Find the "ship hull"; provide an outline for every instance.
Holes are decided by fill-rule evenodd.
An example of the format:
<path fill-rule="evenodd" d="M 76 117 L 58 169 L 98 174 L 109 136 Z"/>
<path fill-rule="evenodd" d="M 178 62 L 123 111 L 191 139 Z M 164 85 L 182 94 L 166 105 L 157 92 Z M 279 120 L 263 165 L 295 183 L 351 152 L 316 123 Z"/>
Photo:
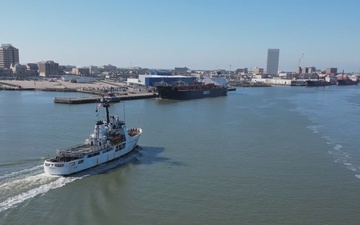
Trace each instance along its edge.
<path fill-rule="evenodd" d="M 99 154 L 95 156 L 87 156 L 74 160 L 66 162 L 54 162 L 46 160 L 44 163 L 44 170 L 46 174 L 53 175 L 65 176 L 89 169 L 101 164 L 114 160 L 126 155 L 131 152 L 136 148 L 140 135 L 135 135 L 137 136 L 130 137 L 126 142 L 113 146 L 106 148 L 99 152 Z M 125 144 L 125 147 L 119 150 L 118 146 L 123 145 L 121 144 Z"/>
<path fill-rule="evenodd" d="M 306 86 L 309 87 L 313 87 L 326 86 L 330 86 L 330 82 L 319 80 L 315 80 L 317 81 L 311 80 L 313 81 L 308 80 L 307 82 L 306 80 Z"/>
<path fill-rule="evenodd" d="M 351 85 L 357 85 L 358 83 L 358 81 L 348 80 L 338 80 L 336 84 L 336 85 L 340 86 Z"/>
<path fill-rule="evenodd" d="M 226 96 L 227 94 L 228 89 L 225 87 L 212 88 L 206 89 L 208 88 L 190 89 L 181 89 L 177 87 L 169 86 L 158 86 L 157 89 L 159 97 L 159 98 L 163 99 L 184 100 L 196 99 L 205 98 L 211 97 Z"/>

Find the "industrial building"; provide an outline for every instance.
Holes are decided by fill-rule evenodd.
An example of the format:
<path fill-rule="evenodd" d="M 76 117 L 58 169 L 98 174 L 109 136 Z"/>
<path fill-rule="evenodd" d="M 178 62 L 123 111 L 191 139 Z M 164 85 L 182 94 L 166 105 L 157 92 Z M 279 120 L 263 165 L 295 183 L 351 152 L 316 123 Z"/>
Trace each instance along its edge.
<path fill-rule="evenodd" d="M 138 85 L 149 86 L 153 86 L 157 83 L 165 82 L 166 83 L 171 83 L 182 82 L 191 83 L 195 82 L 197 78 L 195 77 L 190 76 L 172 75 L 150 75 L 146 74 L 148 75 L 139 75 L 139 78 L 134 78 L 136 79 L 130 78 L 127 79 L 127 84 L 130 85 Z"/>

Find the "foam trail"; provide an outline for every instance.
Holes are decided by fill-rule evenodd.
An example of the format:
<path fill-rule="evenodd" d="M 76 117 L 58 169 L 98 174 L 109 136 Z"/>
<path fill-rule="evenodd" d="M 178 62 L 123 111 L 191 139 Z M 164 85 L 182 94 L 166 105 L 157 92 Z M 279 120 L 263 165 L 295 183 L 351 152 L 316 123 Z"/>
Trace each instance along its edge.
<path fill-rule="evenodd" d="M 0 213 L 11 208 L 15 207 L 23 202 L 35 197 L 35 196 L 42 195 L 51 190 L 59 188 L 63 186 L 76 180 L 81 179 L 90 175 L 105 173 L 122 165 L 125 163 L 130 161 L 136 157 L 136 155 L 139 155 L 139 152 L 135 152 L 135 153 L 115 161 L 100 165 L 92 169 L 80 172 L 75 175 L 70 177 L 66 177 L 46 175 L 45 173 L 37 171 L 42 165 L 20 171 L 7 174 L 2 177 L 5 182 L 0 185 Z M 35 175 L 34 172 L 39 172 Z M 11 178 L 9 179 L 4 179 L 5 178 Z"/>
<path fill-rule="evenodd" d="M 343 146 L 339 144 L 335 144 L 337 145 L 334 147 L 335 150 L 340 151 L 340 150 Z"/>
<path fill-rule="evenodd" d="M 43 165 L 40 165 L 30 168 L 14 172 L 10 173 L 0 176 L 0 180 L 3 180 L 4 179 L 13 177 L 18 176 L 22 174 L 27 174 L 31 172 L 39 169 L 43 167 Z"/>
<path fill-rule="evenodd" d="M 346 165 L 348 169 L 353 170 L 351 171 L 356 171 L 357 170 L 352 164 L 352 163 L 345 162 L 344 165 Z"/>
<path fill-rule="evenodd" d="M 73 181 L 82 178 L 80 177 L 59 177 L 58 179 L 50 183 L 44 184 L 36 188 L 27 191 L 12 197 L 10 197 L 4 201 L 0 203 L 0 212 L 4 211 L 13 207 L 21 203 L 38 195 L 42 195 L 50 190 L 58 188 L 63 186 Z"/>
<path fill-rule="evenodd" d="M 5 194 L 1 192 L 15 191 L 20 190 L 25 191 L 33 186 L 36 186 L 47 183 L 53 180 L 53 178 L 44 176 L 44 172 L 40 174 L 34 175 L 16 179 L 10 180 L 0 185 L 0 196 L 4 196 Z"/>

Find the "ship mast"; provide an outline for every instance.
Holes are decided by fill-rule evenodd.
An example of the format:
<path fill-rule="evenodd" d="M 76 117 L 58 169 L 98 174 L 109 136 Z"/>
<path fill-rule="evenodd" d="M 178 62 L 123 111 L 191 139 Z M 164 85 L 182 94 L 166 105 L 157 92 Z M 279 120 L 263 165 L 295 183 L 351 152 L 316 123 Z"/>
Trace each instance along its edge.
<path fill-rule="evenodd" d="M 106 107 L 106 116 L 107 124 L 111 123 L 110 122 L 109 111 L 108 107 L 109 109 L 110 105 L 108 101 L 104 99 L 102 99 L 102 104 L 105 109 Z"/>

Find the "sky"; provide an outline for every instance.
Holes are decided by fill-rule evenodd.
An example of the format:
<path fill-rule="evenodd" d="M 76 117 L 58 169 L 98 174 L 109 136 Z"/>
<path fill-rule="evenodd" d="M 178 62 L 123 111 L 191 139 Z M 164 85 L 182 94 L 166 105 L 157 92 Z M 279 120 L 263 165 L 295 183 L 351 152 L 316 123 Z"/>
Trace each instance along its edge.
<path fill-rule="evenodd" d="M 210 70 L 216 69 L 235 70 L 239 68 L 266 67 L 267 48 L 280 48 L 279 71 L 295 71 L 300 61 L 300 66 L 314 66 L 319 69 L 335 67 L 346 72 L 360 72 L 360 0 L 178 0 L 10 0 L 0 0 L 1 13 L 0 44 L 10 43 L 19 50 L 21 64 L 51 60 L 63 65 L 88 66 L 93 65 L 100 66 L 110 64 L 124 68 L 136 67 L 172 69 L 176 67 L 187 67 L 191 69 Z"/>

